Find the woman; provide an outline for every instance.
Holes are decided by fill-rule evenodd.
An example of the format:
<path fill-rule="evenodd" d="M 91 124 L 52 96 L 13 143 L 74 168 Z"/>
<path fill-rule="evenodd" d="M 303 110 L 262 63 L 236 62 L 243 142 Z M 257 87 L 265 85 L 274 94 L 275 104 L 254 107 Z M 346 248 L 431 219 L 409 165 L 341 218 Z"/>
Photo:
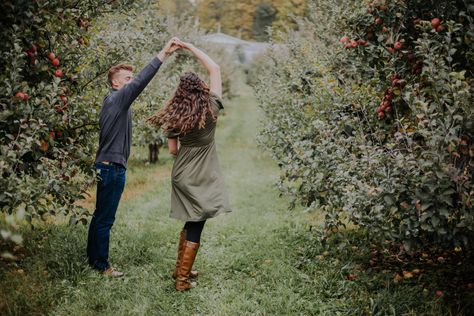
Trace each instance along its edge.
<path fill-rule="evenodd" d="M 190 43 L 179 42 L 180 47 L 190 50 L 209 72 L 210 80 L 209 86 L 200 79 L 198 75 L 192 72 L 185 73 L 181 78 L 178 86 L 173 96 L 161 110 L 147 121 L 163 129 L 168 139 L 169 152 L 176 156 L 172 172 L 171 211 L 170 216 L 186 222 L 180 234 L 177 260 L 173 275 L 176 279 L 176 290 L 181 291 L 190 289 L 194 286 L 189 279 L 197 277 L 197 272 L 191 271 L 200 243 L 201 234 L 206 220 L 225 212 L 230 212 L 228 197 L 224 187 L 223 177 L 218 161 L 214 136 L 218 113 L 223 108 L 221 99 L 222 87 L 220 68 L 210 57 Z"/>

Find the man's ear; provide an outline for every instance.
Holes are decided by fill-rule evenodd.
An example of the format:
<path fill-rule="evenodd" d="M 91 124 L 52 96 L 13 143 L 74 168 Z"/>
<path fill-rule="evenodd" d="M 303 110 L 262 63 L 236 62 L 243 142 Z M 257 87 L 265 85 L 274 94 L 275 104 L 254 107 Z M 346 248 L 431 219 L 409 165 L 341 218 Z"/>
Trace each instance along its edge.
<path fill-rule="evenodd" d="M 111 81 L 112 88 L 115 88 L 118 84 L 118 83 L 117 79 L 113 78 Z"/>

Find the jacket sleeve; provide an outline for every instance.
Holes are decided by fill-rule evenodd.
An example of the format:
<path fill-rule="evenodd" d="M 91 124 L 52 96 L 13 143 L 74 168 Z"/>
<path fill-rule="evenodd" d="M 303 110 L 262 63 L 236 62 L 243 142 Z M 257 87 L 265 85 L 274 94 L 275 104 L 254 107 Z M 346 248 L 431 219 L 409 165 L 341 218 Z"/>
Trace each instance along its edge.
<path fill-rule="evenodd" d="M 162 63 L 159 58 L 155 57 L 149 64 L 145 66 L 135 78 L 129 83 L 125 85 L 112 96 L 110 101 L 123 111 L 128 110 L 133 102 L 145 88 L 157 72 L 160 67 Z"/>

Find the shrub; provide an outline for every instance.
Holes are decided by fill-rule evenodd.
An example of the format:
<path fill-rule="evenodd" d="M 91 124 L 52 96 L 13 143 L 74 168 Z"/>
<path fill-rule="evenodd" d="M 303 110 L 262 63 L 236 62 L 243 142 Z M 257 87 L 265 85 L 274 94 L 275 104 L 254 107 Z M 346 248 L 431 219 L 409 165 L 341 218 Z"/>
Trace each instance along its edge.
<path fill-rule="evenodd" d="M 15 226 L 16 222 L 25 218 L 31 223 L 37 220 L 47 220 L 49 216 L 62 215 L 71 215 L 71 222 L 84 221 L 85 210 L 74 206 L 73 202 L 82 197 L 87 186 L 93 180 L 91 167 L 94 155 L 95 138 L 89 134 L 96 131 L 96 116 L 104 86 L 93 86 L 95 80 L 121 52 L 112 48 L 105 54 L 100 42 L 91 41 L 91 37 L 94 33 L 93 22 L 108 10 L 119 10 L 130 5 L 124 1 L 110 1 L 106 6 L 100 1 L 81 2 L 62 0 L 46 1 L 3 1 L 0 5 L 2 16 L 0 38 L 2 42 L 0 61 L 1 72 L 0 103 L 1 108 L 0 159 L 1 182 L 0 205 L 3 226 Z M 22 238 L 13 234 L 7 228 L 2 230 L 2 239 L 20 242 Z"/>
<path fill-rule="evenodd" d="M 393 0 L 368 2 L 338 1 L 313 1 L 310 19 L 299 22 L 299 31 L 279 35 L 286 46 L 269 52 L 265 65 L 277 71 L 264 70 L 255 88 L 265 115 L 260 142 L 270 150 L 282 169 L 280 188 L 311 209 L 326 210 L 326 229 L 333 232 L 348 222 L 367 229 L 374 237 L 401 241 L 409 251 L 415 245 L 438 244 L 446 247 L 467 246 L 474 230 L 473 183 L 474 157 L 473 95 L 474 7 L 459 1 L 440 2 L 424 0 L 406 2 Z"/>

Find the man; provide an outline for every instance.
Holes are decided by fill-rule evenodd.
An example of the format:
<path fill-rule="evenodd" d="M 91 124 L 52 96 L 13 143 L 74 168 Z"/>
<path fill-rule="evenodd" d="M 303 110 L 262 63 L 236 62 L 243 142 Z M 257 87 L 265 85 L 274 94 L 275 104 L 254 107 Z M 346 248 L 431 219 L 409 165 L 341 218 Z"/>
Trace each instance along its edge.
<path fill-rule="evenodd" d="M 95 160 L 98 177 L 96 207 L 89 228 L 87 248 L 87 255 L 89 264 L 103 274 L 115 277 L 122 277 L 123 273 L 110 266 L 108 261 L 110 230 L 115 220 L 115 214 L 124 188 L 127 163 L 130 151 L 132 134 L 131 105 L 155 75 L 167 56 L 174 52 L 179 47 L 177 38 L 172 38 L 152 61 L 134 78 L 131 66 L 123 64 L 116 65 L 110 68 L 108 75 L 108 80 L 112 88 L 108 95 L 104 98 L 99 118 L 100 133 L 99 140 L 99 146 Z"/>

